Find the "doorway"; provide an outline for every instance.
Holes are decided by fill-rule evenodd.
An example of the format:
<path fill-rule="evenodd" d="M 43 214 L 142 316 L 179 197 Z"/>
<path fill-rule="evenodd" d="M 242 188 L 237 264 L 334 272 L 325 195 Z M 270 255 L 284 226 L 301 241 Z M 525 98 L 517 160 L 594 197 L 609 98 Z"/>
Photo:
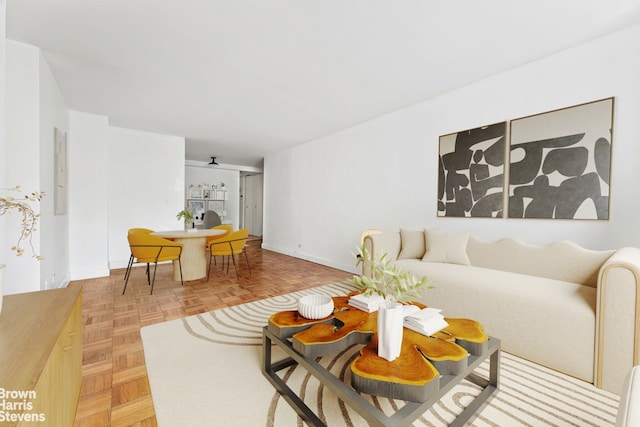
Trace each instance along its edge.
<path fill-rule="evenodd" d="M 261 237 L 263 232 L 263 174 L 252 174 L 241 174 L 241 190 L 240 201 L 241 223 L 241 228 L 249 228 L 249 234 L 253 236 L 257 236 Z"/>

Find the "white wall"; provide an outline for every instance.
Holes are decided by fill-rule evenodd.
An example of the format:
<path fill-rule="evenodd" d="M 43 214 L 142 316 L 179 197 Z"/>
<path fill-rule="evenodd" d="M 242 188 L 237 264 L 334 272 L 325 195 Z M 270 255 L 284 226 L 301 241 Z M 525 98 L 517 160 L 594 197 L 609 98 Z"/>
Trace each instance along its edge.
<path fill-rule="evenodd" d="M 6 185 L 11 188 L 19 184 L 25 192 L 38 191 L 40 184 L 40 155 L 39 112 L 39 50 L 24 44 L 7 41 L 6 45 L 5 124 L 4 130 L 5 146 L 4 172 Z M 13 252 L 5 252 L 3 261 L 7 266 L 5 273 L 4 288 L 5 294 L 40 290 L 40 264 L 31 258 L 31 250 L 28 242 L 23 242 L 26 254 L 17 258 Z M 2 245 L 11 247 L 16 244 L 21 228 L 21 217 L 15 211 L 7 215 L 7 241 Z M 35 250 L 40 254 L 40 233 L 34 233 L 32 239 Z M 36 211 L 40 208 L 34 205 Z"/>
<path fill-rule="evenodd" d="M 318 185 L 310 186 L 308 195 L 299 194 L 305 191 L 304 185 L 297 185 L 297 180 L 307 177 L 304 172 L 304 165 L 299 164 L 299 151 L 307 146 L 300 148 L 296 147 L 278 153 L 265 158 L 264 168 L 263 235 L 263 247 L 272 250 L 296 256 L 303 257 L 298 246 L 302 241 L 300 234 L 301 224 L 322 220 L 323 213 L 319 212 L 311 218 L 301 218 L 299 214 L 302 199 L 309 201 L 313 201 Z M 312 237 L 317 238 L 322 233 L 319 229 Z M 307 163 L 312 163 L 309 158 L 305 157 Z M 311 254 L 305 257 L 310 258 Z"/>
<path fill-rule="evenodd" d="M 69 183 L 68 202 L 70 250 L 70 275 L 72 280 L 76 280 L 109 275 L 108 254 L 108 212 L 109 208 L 108 189 L 109 154 L 108 147 L 108 119 L 103 116 L 71 111 L 69 115 L 68 156 L 68 177 Z"/>
<path fill-rule="evenodd" d="M 130 253 L 127 238 L 127 229 L 140 227 L 158 230 L 173 230 L 183 228 L 183 224 L 176 219 L 176 215 L 184 207 L 185 181 L 184 159 L 185 153 L 184 138 L 157 134 L 114 127 L 110 127 L 108 134 L 108 167 L 106 173 L 108 177 L 108 218 L 109 268 L 126 268 Z"/>
<path fill-rule="evenodd" d="M 32 239 L 36 252 L 43 257 L 42 261 L 34 261 L 28 242 L 23 242 L 25 253 L 20 259 L 6 249 L 16 243 L 20 229 L 20 218 L 15 211 L 3 218 L 7 236 L 2 241 L 2 259 L 8 266 L 5 293 L 25 292 L 63 286 L 69 281 L 68 236 L 68 217 L 53 215 L 54 193 L 53 132 L 54 126 L 66 132 L 68 128 L 68 118 L 66 105 L 49 67 L 38 48 L 9 40 L 6 43 L 6 107 L 3 119 L 7 121 L 4 128 L 3 188 L 21 185 L 22 191 L 15 196 L 34 191 L 45 191 L 45 196 L 41 203 L 32 203 L 34 210 L 40 213 L 40 220 Z"/>
<path fill-rule="evenodd" d="M 182 227 L 174 215 L 182 209 L 184 194 L 184 138 L 161 135 L 109 126 L 108 117 L 86 113 L 70 112 L 69 169 L 70 192 L 69 201 L 71 279 L 76 280 L 110 275 L 110 269 L 126 267 L 130 252 L 126 237 L 128 228 L 141 227 L 156 229 L 174 229 Z"/>
<path fill-rule="evenodd" d="M 240 172 L 237 170 L 232 170 L 192 166 L 185 166 L 185 183 L 187 188 L 191 185 L 197 186 L 205 182 L 209 185 L 218 185 L 223 182 L 228 191 L 228 200 L 225 201 L 225 209 L 227 213 L 225 220 L 230 220 L 235 229 L 239 228 L 240 184 Z"/>
<path fill-rule="evenodd" d="M 0 146 L 2 157 L 1 183 L 5 187 L 20 184 L 25 191 L 44 190 L 47 194 L 38 209 L 42 215 L 38 230 L 33 236 L 34 247 L 45 259 L 40 262 L 32 260 L 29 252 L 18 258 L 7 249 L 17 241 L 19 230 L 19 218 L 3 214 L 0 224 L 0 262 L 6 264 L 4 294 L 25 292 L 66 285 L 68 281 L 110 275 L 110 268 L 125 267 L 129 256 L 126 232 L 128 228 L 141 226 L 159 229 L 176 229 L 183 225 L 174 217 L 184 204 L 184 138 L 110 127 L 108 117 L 68 110 L 50 69 L 39 48 L 6 39 L 6 70 L 2 67 L 7 89 L 3 98 L 8 106 L 2 119 L 6 124 Z M 55 126 L 68 134 L 68 215 L 53 215 L 54 194 L 53 183 L 54 159 L 53 130 Z"/>
<path fill-rule="evenodd" d="M 635 218 L 640 207 L 636 183 L 640 181 L 640 169 L 636 165 L 640 155 L 640 78 L 640 26 L 636 25 L 618 32 L 382 117 L 345 130 L 336 134 L 269 156 L 265 160 L 265 216 L 264 247 L 354 272 L 352 252 L 358 243 L 361 231 L 367 228 L 396 230 L 400 227 L 417 229 L 434 226 L 453 231 L 470 231 L 490 241 L 512 235 L 534 244 L 543 244 L 560 239 L 568 239 L 593 249 L 640 246 L 640 231 Z M 615 110 L 609 221 L 436 218 L 438 137 L 446 134 L 603 98 L 615 96 Z"/>
<path fill-rule="evenodd" d="M 0 0 L 0 129 L 5 129 L 5 81 L 6 31 L 6 4 L 4 0 Z M 0 263 L 6 263 L 6 259 L 9 254 L 8 241 L 8 229 L 10 221 L 7 215 L 0 216 Z M 5 144 L 5 132 L 0 130 L 0 165 L 2 169 L 0 173 L 0 188 L 7 188 L 5 172 L 6 155 Z"/>
<path fill-rule="evenodd" d="M 70 279 L 69 272 L 69 231 L 68 214 L 54 215 L 55 188 L 54 183 L 55 169 L 54 154 L 55 150 L 54 141 L 54 128 L 58 128 L 64 133 L 68 133 L 68 110 L 64 99 L 47 62 L 40 53 L 39 65 L 40 69 L 39 77 L 40 87 L 40 168 L 41 174 L 38 188 L 46 194 L 40 204 L 41 223 L 39 228 L 40 248 L 43 258 L 40 262 L 40 281 L 42 290 L 66 286 Z"/>

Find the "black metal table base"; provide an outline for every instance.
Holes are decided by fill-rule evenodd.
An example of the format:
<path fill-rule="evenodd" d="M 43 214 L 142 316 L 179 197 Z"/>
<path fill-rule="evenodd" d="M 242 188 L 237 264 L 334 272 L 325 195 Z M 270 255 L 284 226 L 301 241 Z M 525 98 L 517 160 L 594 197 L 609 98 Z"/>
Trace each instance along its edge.
<path fill-rule="evenodd" d="M 276 373 L 281 370 L 296 364 L 304 368 L 360 415 L 372 426 L 396 427 L 409 425 L 418 418 L 454 387 L 465 379 L 481 387 L 482 391 L 457 417 L 450 425 L 461 426 L 475 414 L 499 388 L 500 353 L 500 340 L 491 337 L 486 353 L 476 356 L 470 354 L 467 369 L 457 375 L 445 375 L 440 377 L 440 390 L 424 402 L 408 402 L 390 417 L 312 358 L 307 358 L 295 351 L 288 340 L 278 338 L 265 327 L 263 331 L 263 374 L 306 423 L 312 426 L 325 427 L 324 423 Z M 281 348 L 290 357 L 274 362 L 272 361 L 272 343 Z M 474 373 L 474 369 L 489 358 L 489 378 L 484 378 Z"/>

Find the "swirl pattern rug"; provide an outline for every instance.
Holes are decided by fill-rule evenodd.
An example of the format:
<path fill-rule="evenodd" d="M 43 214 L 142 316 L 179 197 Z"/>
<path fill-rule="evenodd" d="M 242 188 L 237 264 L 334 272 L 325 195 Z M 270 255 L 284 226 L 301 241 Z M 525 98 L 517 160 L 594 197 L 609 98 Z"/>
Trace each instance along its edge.
<path fill-rule="evenodd" d="M 148 326 L 141 329 L 147 368 L 157 420 L 160 427 L 199 426 L 303 426 L 302 422 L 290 406 L 274 389 L 261 372 L 262 344 L 262 329 L 270 315 L 278 311 L 295 309 L 298 298 L 309 294 L 344 295 L 355 288 L 345 283 L 337 283 Z M 579 380 L 503 352 L 501 358 L 500 390 L 467 424 L 475 426 L 614 426 L 619 397 Z M 279 372 L 290 387 L 298 392 L 308 406 L 330 426 L 368 426 L 365 421 L 303 369 L 294 366 Z M 415 422 L 413 426 L 447 426 L 479 391 L 475 385 L 463 381 Z M 321 363 L 349 384 L 348 367 L 361 346 L 354 346 L 339 354 L 319 358 Z M 403 405 L 404 401 L 364 395 L 388 413 Z M 489 367 L 485 363 L 475 371 L 486 376 Z M 283 354 L 274 347 L 273 360 L 279 360 Z"/>

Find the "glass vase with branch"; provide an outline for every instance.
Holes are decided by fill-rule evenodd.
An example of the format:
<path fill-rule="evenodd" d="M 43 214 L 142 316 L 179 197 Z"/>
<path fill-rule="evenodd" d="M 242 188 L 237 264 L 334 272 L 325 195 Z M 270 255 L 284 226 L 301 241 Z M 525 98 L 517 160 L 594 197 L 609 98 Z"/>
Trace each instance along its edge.
<path fill-rule="evenodd" d="M 30 247 L 33 258 L 40 261 L 42 258 L 35 249 L 32 240 L 34 231 L 37 231 L 37 225 L 41 215 L 33 209 L 32 204 L 41 201 L 45 194 L 44 192 L 34 192 L 28 193 L 15 197 L 7 194 L 10 192 L 20 192 L 20 186 L 16 186 L 8 189 L 1 189 L 0 198 L 0 216 L 14 212 L 18 214 L 21 218 L 21 230 L 16 244 L 10 248 L 15 252 L 17 256 L 22 256 L 25 251 L 23 245 L 26 241 Z"/>

